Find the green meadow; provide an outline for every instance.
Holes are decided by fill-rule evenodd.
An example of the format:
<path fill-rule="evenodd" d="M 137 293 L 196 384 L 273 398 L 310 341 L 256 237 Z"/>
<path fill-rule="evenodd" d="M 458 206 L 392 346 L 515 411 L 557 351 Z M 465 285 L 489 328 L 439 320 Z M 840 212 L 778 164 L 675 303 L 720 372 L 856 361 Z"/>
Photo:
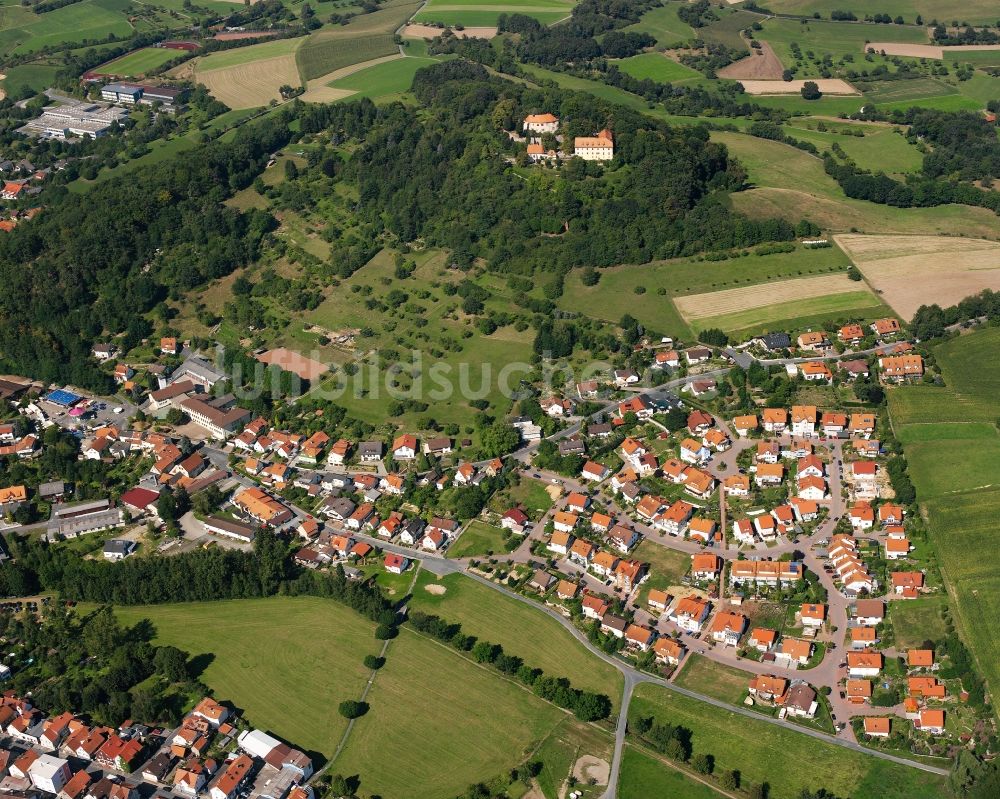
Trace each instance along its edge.
<path fill-rule="evenodd" d="M 995 570 L 996 521 L 1000 516 L 1000 434 L 996 428 L 997 408 L 996 399 L 1000 394 L 1000 363 L 995 356 L 1000 342 L 1000 328 L 990 328 L 963 335 L 936 346 L 933 353 L 942 371 L 945 387 L 916 386 L 895 388 L 889 394 L 889 406 L 894 428 L 903 442 L 911 475 L 945 579 L 956 599 L 955 610 L 961 631 L 990 687 L 1000 685 L 1000 643 L 992 632 L 1000 621 L 1000 581 Z"/>
<path fill-rule="evenodd" d="M 941 795 L 944 790 L 943 778 L 820 741 L 793 731 L 717 708 L 649 684 L 637 687 L 629 712 L 630 719 L 647 716 L 684 727 L 691 732 L 691 742 L 694 752 L 714 755 L 716 771 L 736 769 L 740 771 L 743 783 L 769 784 L 768 795 L 774 799 L 794 799 L 804 787 L 813 790 L 823 787 L 835 795 L 863 799 L 910 799 L 914 796 Z"/>

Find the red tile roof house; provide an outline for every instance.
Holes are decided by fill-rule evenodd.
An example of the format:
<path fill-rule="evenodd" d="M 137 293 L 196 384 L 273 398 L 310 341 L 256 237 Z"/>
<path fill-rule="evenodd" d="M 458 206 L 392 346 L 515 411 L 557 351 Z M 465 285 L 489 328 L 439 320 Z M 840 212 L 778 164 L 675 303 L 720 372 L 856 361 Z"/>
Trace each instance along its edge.
<path fill-rule="evenodd" d="M 627 645 L 637 648 L 643 652 L 647 652 L 656 639 L 656 633 L 652 630 L 636 624 L 630 624 L 625 632 L 625 638 Z"/>
<path fill-rule="evenodd" d="M 713 640 L 728 646 L 737 646 L 748 624 L 747 618 L 740 614 L 719 611 L 711 623 L 710 630 Z"/>
<path fill-rule="evenodd" d="M 198 703 L 192 711 L 191 715 L 196 716 L 205 720 L 213 727 L 217 728 L 228 719 L 230 714 L 229 709 L 214 700 L 210 697 L 205 697 Z"/>
<path fill-rule="evenodd" d="M 529 518 L 523 510 L 515 507 L 505 512 L 501 518 L 500 523 L 501 527 L 519 535 L 524 533 L 529 522 Z"/>
<path fill-rule="evenodd" d="M 395 574 L 400 574 L 408 568 L 409 564 L 409 560 L 405 556 L 395 553 L 388 553 L 384 559 L 383 564 L 386 571 Z"/>
<path fill-rule="evenodd" d="M 250 775 L 254 765 L 253 759 L 246 754 L 242 754 L 235 759 L 233 759 L 211 787 L 209 792 L 212 799 L 233 799 L 242 785 L 246 782 Z"/>

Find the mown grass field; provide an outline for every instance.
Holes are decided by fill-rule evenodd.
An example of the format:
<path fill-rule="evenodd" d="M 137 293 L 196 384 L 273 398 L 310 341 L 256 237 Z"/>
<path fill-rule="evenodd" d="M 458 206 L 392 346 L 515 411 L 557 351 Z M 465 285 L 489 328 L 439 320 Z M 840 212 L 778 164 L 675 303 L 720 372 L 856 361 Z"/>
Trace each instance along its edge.
<path fill-rule="evenodd" d="M 947 599 L 944 595 L 924 597 L 904 602 L 890 602 L 888 606 L 894 632 L 896 649 L 902 651 L 921 646 L 926 640 L 941 641 L 947 634 L 944 622 L 941 616 L 941 609 L 947 605 Z"/>
<path fill-rule="evenodd" d="M 620 70 L 638 79 L 649 79 L 664 83 L 676 83 L 701 78 L 700 73 L 659 53 L 644 53 L 614 62 Z"/>
<path fill-rule="evenodd" d="M 902 209 L 846 198 L 839 186 L 825 173 L 820 159 L 789 145 L 737 133 L 713 132 L 712 139 L 726 144 L 728 151 L 745 165 L 753 189 L 732 194 L 730 200 L 734 208 L 754 218 L 807 218 L 826 230 L 845 231 L 852 229 L 868 233 L 944 234 L 997 239 L 1000 235 L 1000 218 L 988 210 L 956 205 Z"/>
<path fill-rule="evenodd" d="M 943 796 L 944 778 L 881 760 L 831 744 L 827 744 L 793 731 L 710 706 L 651 685 L 637 687 L 629 712 L 630 719 L 648 716 L 685 727 L 691 731 L 693 751 L 714 755 L 716 771 L 735 769 L 740 771 L 743 783 L 768 783 L 772 799 L 794 799 L 802 788 L 816 789 L 824 787 L 835 795 L 849 796 L 853 799 L 910 799 L 915 796 Z"/>
<path fill-rule="evenodd" d="M 350 101 L 369 98 L 377 102 L 389 102 L 408 92 L 412 84 L 414 76 L 418 70 L 436 63 L 438 59 L 418 57 L 407 57 L 402 59 L 382 63 L 366 68 L 346 77 L 335 80 L 328 84 L 332 88 L 351 91 L 353 93 L 344 99 Z"/>
<path fill-rule="evenodd" d="M 370 671 L 363 666 L 364 655 L 378 652 L 381 644 L 373 638 L 374 624 L 337 602 L 315 598 L 276 597 L 258 600 L 243 600 L 116 608 L 116 613 L 125 625 L 149 619 L 155 627 L 157 643 L 176 645 L 193 656 L 208 655 L 212 658 L 200 678 L 214 691 L 217 698 L 235 703 L 254 725 L 270 731 L 300 748 L 330 757 L 348 724 L 336 710 L 342 700 L 358 697 Z"/>
<path fill-rule="evenodd" d="M 1000 344 L 1000 328 L 990 328 L 951 339 L 933 350 L 947 387 L 901 387 L 889 392 L 889 408 L 894 429 L 903 440 L 924 439 L 904 446 L 910 470 L 950 595 L 961 631 L 990 687 L 1000 686 L 1000 642 L 993 633 L 1000 621 L 1000 579 L 995 570 L 996 521 L 1000 516 L 1000 438 L 995 425 L 1000 384 L 1000 364 L 995 355 Z"/>
<path fill-rule="evenodd" d="M 895 174 L 901 174 L 917 171 L 922 164 L 923 157 L 916 147 L 907 142 L 901 133 L 888 126 L 848 126 L 852 130 L 862 130 L 865 135 L 861 137 L 836 133 L 831 130 L 817 131 L 815 122 L 795 120 L 788 123 L 785 128 L 788 135 L 797 139 L 811 142 L 822 152 L 831 148 L 835 142 L 862 168 L 877 170 Z"/>
<path fill-rule="evenodd" d="M 666 797 L 673 799 L 717 799 L 720 795 L 716 790 L 698 782 L 653 756 L 629 745 L 624 749 L 621 773 L 618 788 L 618 796 L 622 799 L 646 799 L 651 796 Z"/>
<path fill-rule="evenodd" d="M 132 30 L 126 15 L 123 11 L 125 4 L 107 0 L 84 0 L 40 15 L 31 14 L 33 18 L 19 23 L 19 27 L 7 29 L 0 34 L 0 55 L 14 54 L 18 55 L 33 52 L 47 46 L 81 42 L 87 39 L 99 39 L 111 34 L 118 36 L 127 36 Z"/>
<path fill-rule="evenodd" d="M 346 747 L 332 767 L 337 773 L 361 775 L 363 790 L 391 799 L 432 799 L 457 795 L 469 785 L 507 771 L 527 757 L 565 717 L 564 713 L 515 683 L 504 680 L 493 671 L 480 666 L 446 646 L 403 628 L 398 639 L 391 643 L 385 667 L 378 672 L 368 697 L 372 710 L 356 722 Z"/>
<path fill-rule="evenodd" d="M 178 51 L 167 48 L 157 47 L 147 47 L 134 51 L 100 67 L 100 71 L 108 74 L 133 77 L 142 75 L 161 66 L 179 55 Z"/>
<path fill-rule="evenodd" d="M 7 94 L 11 94 L 26 86 L 36 92 L 42 91 L 51 86 L 54 78 L 59 69 L 57 65 L 41 64 L 22 64 L 5 69 L 4 73 L 6 77 L 3 81 L 3 89 Z"/>
<path fill-rule="evenodd" d="M 681 670 L 674 681 L 677 685 L 721 700 L 734 705 L 739 704 L 745 695 L 752 675 L 743 670 L 715 662 L 696 653 L 685 659 Z"/>
<path fill-rule="evenodd" d="M 589 653 L 559 623 L 526 604 L 504 596 L 462 575 L 450 575 L 440 580 L 430 573 L 422 572 L 410 603 L 410 608 L 439 615 L 449 621 L 461 623 L 463 632 L 503 645 L 505 651 L 522 658 L 527 665 L 543 669 L 546 674 L 567 677 L 575 687 L 607 694 L 617 708 L 621 698 L 622 678 L 617 670 Z M 444 594 L 430 594 L 425 586 L 437 583 L 446 589 Z"/>
<path fill-rule="evenodd" d="M 293 54 L 304 44 L 305 39 L 300 38 L 279 39 L 217 52 L 203 57 L 198 60 L 198 72 L 205 72 L 243 65 L 260 60 Z"/>
<path fill-rule="evenodd" d="M 453 558 L 460 558 L 476 556 L 485 556 L 488 552 L 504 553 L 504 530 L 485 523 L 480 520 L 473 520 L 462 533 L 454 544 L 449 548 L 448 555 Z"/>

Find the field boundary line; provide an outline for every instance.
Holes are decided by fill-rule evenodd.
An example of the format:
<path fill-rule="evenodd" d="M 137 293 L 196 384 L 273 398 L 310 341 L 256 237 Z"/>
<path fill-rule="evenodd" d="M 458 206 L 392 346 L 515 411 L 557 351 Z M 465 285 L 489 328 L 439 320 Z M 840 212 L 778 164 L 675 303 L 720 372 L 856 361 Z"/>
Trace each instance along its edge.
<path fill-rule="evenodd" d="M 350 719 L 339 744 L 325 765 L 310 777 L 306 784 L 311 784 L 318 776 L 330 769 L 342 753 L 348 741 L 351 732 L 357 718 Z M 359 701 L 364 702 L 373 686 L 377 673 L 384 665 L 371 670 L 371 674 L 362 691 Z M 415 586 L 422 567 L 422 562 L 418 560 L 407 594 L 411 594 Z M 389 638 L 384 641 L 378 657 L 384 660 L 390 644 L 394 638 Z"/>
<path fill-rule="evenodd" d="M 633 734 L 625 745 L 650 757 L 664 765 L 706 786 L 729 799 L 743 799 L 740 795 L 730 792 L 693 771 L 688 769 L 656 752 L 637 740 Z"/>

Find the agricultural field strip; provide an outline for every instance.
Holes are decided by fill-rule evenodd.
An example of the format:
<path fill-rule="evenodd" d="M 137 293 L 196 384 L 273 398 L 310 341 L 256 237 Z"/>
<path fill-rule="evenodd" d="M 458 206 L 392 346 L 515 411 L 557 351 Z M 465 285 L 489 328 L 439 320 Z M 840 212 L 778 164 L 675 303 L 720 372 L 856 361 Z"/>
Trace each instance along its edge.
<path fill-rule="evenodd" d="M 836 294 L 858 293 L 859 283 L 850 280 L 844 273 L 783 280 L 714 292 L 676 297 L 673 301 L 684 318 L 688 321 L 751 310 L 761 306 L 775 304 L 776 298 L 781 304 Z"/>
<path fill-rule="evenodd" d="M 943 306 L 951 305 L 986 288 L 1000 289 L 1000 244 L 985 240 L 949 238 L 934 236 L 870 236 L 851 234 L 838 234 L 833 239 L 852 259 L 874 290 L 905 318 L 909 318 L 930 297 Z"/>

